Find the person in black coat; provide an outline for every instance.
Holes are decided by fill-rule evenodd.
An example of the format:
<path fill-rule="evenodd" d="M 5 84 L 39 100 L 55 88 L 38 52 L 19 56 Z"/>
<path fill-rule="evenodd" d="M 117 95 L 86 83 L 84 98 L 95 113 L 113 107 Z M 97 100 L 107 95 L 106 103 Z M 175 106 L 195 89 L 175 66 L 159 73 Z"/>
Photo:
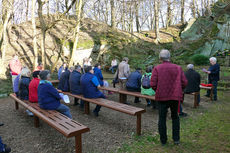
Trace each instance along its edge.
<path fill-rule="evenodd" d="M 67 70 L 61 74 L 58 86 L 58 89 L 64 91 L 65 92 L 69 92 L 70 91 L 69 82 L 70 73 L 72 72 L 73 68 L 69 68 L 71 69 Z"/>
<path fill-rule="evenodd" d="M 71 92 L 73 94 L 79 95 L 82 94 L 81 88 L 80 87 L 81 71 L 81 67 L 80 65 L 76 65 L 74 69 L 70 75 L 69 80 L 70 93 Z M 78 98 L 74 98 L 74 105 L 78 105 Z M 81 101 L 81 103 L 80 107 L 81 107 L 85 106 L 83 105 L 83 101 Z"/>
<path fill-rule="evenodd" d="M 140 68 L 136 68 L 136 71 L 131 73 L 128 78 L 128 81 L 126 83 L 126 88 L 128 91 L 135 92 L 141 92 L 141 79 L 142 77 L 141 70 Z M 140 102 L 139 99 L 139 97 L 135 97 L 134 103 L 136 103 Z"/>
<path fill-rule="evenodd" d="M 31 80 L 30 79 L 31 72 L 30 71 L 28 68 L 23 68 L 21 72 L 21 77 L 19 81 L 19 98 L 22 100 L 29 100 L 29 84 Z"/>
<path fill-rule="evenodd" d="M 194 70 L 194 68 L 193 64 L 189 64 L 187 67 L 188 70 L 185 73 L 185 75 L 188 81 L 188 83 L 185 89 L 184 88 L 184 93 L 188 93 L 189 95 L 189 93 L 198 92 L 200 91 L 200 83 L 201 77 L 199 73 Z M 200 95 L 198 95 L 198 99 L 197 100 L 199 105 L 200 99 Z"/>

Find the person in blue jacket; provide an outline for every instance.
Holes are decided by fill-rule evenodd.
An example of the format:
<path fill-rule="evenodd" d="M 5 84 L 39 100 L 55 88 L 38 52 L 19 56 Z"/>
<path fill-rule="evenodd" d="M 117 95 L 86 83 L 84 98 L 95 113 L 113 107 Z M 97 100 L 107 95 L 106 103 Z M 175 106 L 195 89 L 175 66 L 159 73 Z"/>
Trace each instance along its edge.
<path fill-rule="evenodd" d="M 71 66 L 70 69 L 65 71 L 65 72 L 62 73 L 60 78 L 59 81 L 58 85 L 58 89 L 64 91 L 65 92 L 69 92 L 70 90 L 69 79 L 70 75 L 73 70 L 73 69 Z"/>
<path fill-rule="evenodd" d="M 66 106 L 60 103 L 60 101 L 62 98 L 59 94 L 57 90 L 53 87 L 52 83 L 48 80 L 50 80 L 50 73 L 48 70 L 44 70 L 39 73 L 40 80 L 38 88 L 38 101 L 40 108 L 47 110 L 56 110 L 61 113 L 72 119 L 72 115 L 71 115 L 69 107 Z"/>
<path fill-rule="evenodd" d="M 131 73 L 128 78 L 127 82 L 126 83 L 126 88 L 128 91 L 135 92 L 141 92 L 141 79 L 142 77 L 141 70 L 140 68 L 136 68 L 136 71 Z M 134 103 L 136 103 L 140 102 L 139 99 L 139 97 L 135 97 Z"/>
<path fill-rule="evenodd" d="M 80 86 L 81 72 L 81 67 L 80 65 L 76 65 L 74 69 L 70 75 L 69 80 L 70 92 L 73 94 L 79 95 L 82 94 Z M 78 98 L 74 98 L 74 105 L 78 105 L 78 100 L 79 100 Z M 84 106 L 84 104 L 82 100 L 81 99 L 80 106 L 82 109 Z"/>
<path fill-rule="evenodd" d="M 213 85 L 213 91 L 214 101 L 217 101 L 217 89 L 219 78 L 220 67 L 218 63 L 217 65 L 217 59 L 215 57 L 211 57 L 209 60 L 211 65 L 208 70 L 209 71 L 205 71 L 208 75 L 208 83 Z M 210 97 L 210 90 L 208 90 L 206 95 L 204 96 Z"/>
<path fill-rule="evenodd" d="M 85 68 L 85 72 L 87 72 L 83 75 L 82 75 L 80 84 L 83 95 L 86 98 L 105 98 L 105 95 L 101 92 L 99 91 L 98 87 L 100 86 L 99 82 L 97 78 L 94 74 L 94 72 L 92 68 L 92 66 L 88 66 Z M 99 105 L 97 105 L 93 112 L 94 112 L 95 117 L 96 115 L 97 117 L 100 110 L 101 106 Z"/>
<path fill-rule="evenodd" d="M 58 80 L 60 80 L 61 74 L 67 70 L 68 68 L 66 63 L 62 63 L 64 64 L 59 68 L 58 73 Z"/>

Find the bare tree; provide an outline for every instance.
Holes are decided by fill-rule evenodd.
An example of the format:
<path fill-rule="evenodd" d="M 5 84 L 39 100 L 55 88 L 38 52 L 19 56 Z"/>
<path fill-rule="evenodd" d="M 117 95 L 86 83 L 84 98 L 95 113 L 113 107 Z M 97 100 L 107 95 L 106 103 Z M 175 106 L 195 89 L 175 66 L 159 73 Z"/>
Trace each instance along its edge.
<path fill-rule="evenodd" d="M 114 28 L 116 27 L 115 14 L 115 9 L 114 0 L 110 0 L 111 10 L 111 27 Z"/>
<path fill-rule="evenodd" d="M 33 64 L 34 70 L 37 66 L 38 60 L 38 54 L 37 43 L 36 34 L 37 36 L 36 31 L 36 27 L 35 12 L 36 4 L 36 0 L 32 0 L 32 20 L 33 34 L 33 43 L 34 55 L 34 59 Z"/>
<path fill-rule="evenodd" d="M 171 27 L 172 21 L 172 13 L 171 4 L 172 4 L 171 0 L 167 0 L 167 12 L 166 23 L 166 27 L 167 29 L 170 25 Z"/>
<path fill-rule="evenodd" d="M 184 16 L 185 4 L 185 0 L 181 0 L 181 23 L 184 24 L 185 20 L 184 21 Z"/>
<path fill-rule="evenodd" d="M 78 0 L 77 4 L 76 5 L 76 11 L 77 21 L 75 29 L 75 39 L 74 43 L 71 57 L 69 62 L 69 66 L 73 66 L 73 58 L 76 53 L 78 43 L 79 37 L 80 26 L 81 20 L 81 16 L 82 4 L 82 0 Z"/>
<path fill-rule="evenodd" d="M 135 1 L 135 10 L 136 22 L 136 26 L 137 32 L 140 32 L 140 28 L 139 17 L 139 5 L 140 1 L 138 0 L 139 1 Z"/>
<path fill-rule="evenodd" d="M 154 8 L 155 22 L 155 30 L 156 42 L 160 41 L 159 40 L 159 0 L 155 0 L 154 3 Z"/>

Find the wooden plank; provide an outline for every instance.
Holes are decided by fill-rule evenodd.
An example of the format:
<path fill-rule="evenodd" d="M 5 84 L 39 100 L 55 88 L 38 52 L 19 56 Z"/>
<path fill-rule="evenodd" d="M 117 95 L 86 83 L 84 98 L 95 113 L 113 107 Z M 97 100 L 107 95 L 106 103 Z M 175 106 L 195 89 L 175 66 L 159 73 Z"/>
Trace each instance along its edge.
<path fill-rule="evenodd" d="M 128 105 L 119 103 L 109 100 L 101 98 L 94 99 L 84 98 L 82 99 L 85 101 L 87 101 L 101 106 L 115 110 L 121 112 L 131 115 L 135 116 L 135 115 L 139 113 L 143 113 L 146 112 L 144 109 L 135 107 L 133 106 Z"/>
<path fill-rule="evenodd" d="M 89 130 L 89 128 L 73 120 L 58 112 L 54 110 L 44 110 L 39 107 L 37 103 L 30 103 L 19 99 L 12 94 L 13 95 L 9 95 L 16 100 L 21 104 L 31 111 L 33 114 L 49 124 L 50 126 L 54 128 L 65 136 L 68 137 L 70 137 L 81 134 L 81 133 L 88 132 Z"/>

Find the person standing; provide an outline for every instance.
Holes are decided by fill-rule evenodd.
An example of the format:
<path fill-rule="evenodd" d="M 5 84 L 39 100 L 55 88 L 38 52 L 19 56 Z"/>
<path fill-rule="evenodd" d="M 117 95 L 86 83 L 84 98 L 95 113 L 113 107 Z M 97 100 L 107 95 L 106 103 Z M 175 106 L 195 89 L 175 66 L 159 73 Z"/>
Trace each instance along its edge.
<path fill-rule="evenodd" d="M 13 57 L 14 58 L 10 61 L 9 65 L 12 77 L 12 83 L 14 86 L 14 81 L 18 74 L 20 74 L 22 67 L 17 55 L 15 53 Z"/>
<path fill-rule="evenodd" d="M 214 101 L 217 101 L 217 89 L 219 78 L 220 67 L 218 63 L 217 65 L 217 59 L 215 57 L 211 57 L 209 60 L 211 65 L 207 71 L 204 70 L 204 72 L 208 74 L 208 83 L 211 84 L 212 84 L 213 88 L 213 94 L 214 98 L 213 96 Z M 207 94 L 204 96 L 209 97 L 210 97 L 210 95 L 211 91 L 209 90 L 207 90 Z"/>
<path fill-rule="evenodd" d="M 119 64 L 117 73 L 119 82 L 120 83 L 120 87 L 121 89 L 125 89 L 126 83 L 130 73 L 130 70 L 128 62 L 130 60 L 126 57 L 124 57 L 122 62 Z"/>
<path fill-rule="evenodd" d="M 61 74 L 66 71 L 68 70 L 67 64 L 66 63 L 62 63 L 64 64 L 59 68 L 58 73 L 58 80 L 60 80 Z"/>
<path fill-rule="evenodd" d="M 167 143 L 167 133 L 166 120 L 168 109 L 169 107 L 171 111 L 172 124 L 173 128 L 173 133 L 172 137 L 173 137 L 174 144 L 178 145 L 180 142 L 180 122 L 178 114 L 178 107 L 183 98 L 183 90 L 186 86 L 187 84 L 187 80 L 181 67 L 177 65 L 170 62 L 170 52 L 164 49 L 160 51 L 159 57 L 162 63 L 158 65 L 153 69 L 150 84 L 153 89 L 156 92 L 155 97 L 156 101 L 158 102 L 159 112 L 158 130 L 159 130 L 161 144 L 164 145 Z"/>
<path fill-rule="evenodd" d="M 72 67 L 69 68 L 71 69 L 68 69 L 64 72 L 61 74 L 58 85 L 58 89 L 64 92 L 69 92 L 70 90 L 69 79 L 70 75 L 72 72 L 74 68 Z"/>

